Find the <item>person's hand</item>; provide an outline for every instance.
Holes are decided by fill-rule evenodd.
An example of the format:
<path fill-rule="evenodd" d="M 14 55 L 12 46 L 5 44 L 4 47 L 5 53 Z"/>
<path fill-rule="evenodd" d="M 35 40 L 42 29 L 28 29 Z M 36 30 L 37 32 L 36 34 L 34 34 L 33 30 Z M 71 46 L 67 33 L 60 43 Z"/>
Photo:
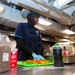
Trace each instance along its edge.
<path fill-rule="evenodd" d="M 44 60 L 44 57 L 40 55 L 34 54 L 36 53 L 32 53 L 33 59 L 36 60 Z"/>
<path fill-rule="evenodd" d="M 46 58 L 42 57 L 44 56 L 38 55 L 40 59 L 44 60 Z"/>

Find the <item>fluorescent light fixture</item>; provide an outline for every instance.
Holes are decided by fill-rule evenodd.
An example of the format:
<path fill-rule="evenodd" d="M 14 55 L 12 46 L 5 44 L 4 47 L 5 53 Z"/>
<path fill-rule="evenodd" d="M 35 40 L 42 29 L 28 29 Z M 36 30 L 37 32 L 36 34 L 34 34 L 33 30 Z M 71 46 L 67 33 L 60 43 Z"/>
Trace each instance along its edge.
<path fill-rule="evenodd" d="M 75 42 L 69 41 L 67 42 L 60 42 L 57 44 L 70 44 Z"/>
<path fill-rule="evenodd" d="M 58 1 L 58 5 L 61 7 L 74 0 L 56 0 Z"/>
<path fill-rule="evenodd" d="M 52 24 L 51 22 L 46 19 L 42 17 L 40 17 L 38 23 L 42 25 L 49 26 Z"/>
<path fill-rule="evenodd" d="M 5 10 L 4 6 L 0 5 L 0 13 L 1 15 L 4 11 Z"/>
<path fill-rule="evenodd" d="M 72 31 L 68 29 L 64 29 L 66 30 L 61 31 L 62 33 L 67 34 L 75 34 L 75 32 Z"/>
<path fill-rule="evenodd" d="M 14 33 L 10 33 L 10 36 L 14 36 Z"/>
<path fill-rule="evenodd" d="M 69 41 L 71 40 L 65 39 L 61 39 L 58 41 Z"/>
<path fill-rule="evenodd" d="M 39 29 L 40 30 L 46 31 L 45 30 L 47 29 L 45 29 L 39 25 L 35 25 L 35 27 Z"/>
<path fill-rule="evenodd" d="M 42 40 L 45 41 L 49 41 L 49 39 L 47 38 L 42 37 Z"/>
<path fill-rule="evenodd" d="M 8 36 L 6 36 L 6 41 L 9 42 L 10 42 L 10 40 Z"/>
<path fill-rule="evenodd" d="M 70 2 L 74 0 L 56 0 L 53 5 L 57 8 L 59 8 L 69 3 Z"/>

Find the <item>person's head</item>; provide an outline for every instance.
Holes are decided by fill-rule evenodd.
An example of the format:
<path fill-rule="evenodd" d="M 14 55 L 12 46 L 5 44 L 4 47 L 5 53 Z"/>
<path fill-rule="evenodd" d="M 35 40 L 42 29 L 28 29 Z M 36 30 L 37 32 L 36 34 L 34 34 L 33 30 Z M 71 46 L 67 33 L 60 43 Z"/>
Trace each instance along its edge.
<path fill-rule="evenodd" d="M 40 16 L 38 13 L 34 12 L 29 12 L 27 16 L 28 22 L 29 23 L 34 26 L 34 24 L 35 26 L 38 21 Z"/>

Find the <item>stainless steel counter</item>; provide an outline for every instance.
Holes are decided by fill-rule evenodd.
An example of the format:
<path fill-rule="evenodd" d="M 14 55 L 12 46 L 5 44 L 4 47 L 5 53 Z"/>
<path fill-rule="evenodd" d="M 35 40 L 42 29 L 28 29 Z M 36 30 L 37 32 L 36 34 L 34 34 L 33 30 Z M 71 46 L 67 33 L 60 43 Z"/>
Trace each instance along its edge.
<path fill-rule="evenodd" d="M 30 68 L 31 69 L 22 68 L 18 68 L 17 73 L 18 74 L 11 74 L 8 72 L 1 74 L 0 75 L 75 75 L 75 64 L 71 64 L 73 65 L 64 65 L 64 67 L 56 67 L 52 66 L 44 67 Z"/>
<path fill-rule="evenodd" d="M 75 55 L 72 55 L 68 56 L 63 56 L 63 62 L 66 63 L 75 63 Z"/>

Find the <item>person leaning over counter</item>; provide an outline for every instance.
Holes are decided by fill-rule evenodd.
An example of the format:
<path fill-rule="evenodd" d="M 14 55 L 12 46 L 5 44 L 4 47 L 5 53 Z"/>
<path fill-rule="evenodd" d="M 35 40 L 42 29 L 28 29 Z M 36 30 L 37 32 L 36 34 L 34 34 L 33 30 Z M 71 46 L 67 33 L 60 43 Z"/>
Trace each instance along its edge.
<path fill-rule="evenodd" d="M 44 50 L 42 44 L 42 40 L 40 36 L 40 31 L 36 28 L 34 27 L 37 23 L 39 19 L 40 15 L 38 13 L 34 12 L 29 12 L 27 16 L 27 18 L 28 22 L 26 23 L 19 23 L 16 29 L 14 38 L 16 41 L 17 46 L 18 50 L 18 61 L 29 60 L 29 59 L 42 60 L 40 59 L 44 60 L 44 57 L 42 55 Z"/>

